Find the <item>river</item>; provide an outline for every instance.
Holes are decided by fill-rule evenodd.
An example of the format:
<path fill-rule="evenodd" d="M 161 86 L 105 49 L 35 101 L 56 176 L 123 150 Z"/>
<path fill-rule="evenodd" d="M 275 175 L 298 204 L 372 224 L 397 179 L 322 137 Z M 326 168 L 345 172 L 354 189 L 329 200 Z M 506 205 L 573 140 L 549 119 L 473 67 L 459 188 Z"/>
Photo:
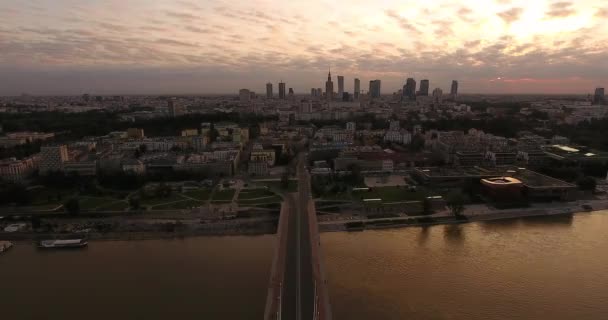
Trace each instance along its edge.
<path fill-rule="evenodd" d="M 428 227 L 417 227 L 348 233 L 322 233 L 323 252 L 334 319 L 484 319 L 603 319 L 608 312 L 608 216 L 607 212 L 563 217 L 547 217 Z M 38 251 L 30 245 L 20 245 L 0 257 L 0 309 L 5 319 L 262 319 L 267 284 L 274 246 L 274 236 L 232 237 L 201 237 L 178 240 L 117 241 L 93 242 L 86 250 L 66 251 Z"/>

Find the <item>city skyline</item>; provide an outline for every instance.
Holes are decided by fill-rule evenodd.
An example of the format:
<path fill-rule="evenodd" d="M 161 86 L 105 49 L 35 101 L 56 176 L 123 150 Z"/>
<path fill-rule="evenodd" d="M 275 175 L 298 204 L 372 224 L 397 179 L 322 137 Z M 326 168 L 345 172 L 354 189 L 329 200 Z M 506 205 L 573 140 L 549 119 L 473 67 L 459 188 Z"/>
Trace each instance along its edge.
<path fill-rule="evenodd" d="M 363 2 L 308 2 L 294 1 L 279 7 L 275 1 L 264 1 L 251 4 L 214 1 L 143 1 L 88 3 L 70 0 L 9 1 L 0 2 L 0 18 L 4 23 L 0 30 L 0 46 L 4 54 L 0 57 L 0 95 L 43 94 L 192 94 L 231 93 L 242 87 L 264 93 L 264 79 L 273 83 L 282 78 L 298 93 L 305 93 L 312 87 L 318 87 L 320 75 L 330 66 L 347 80 L 345 91 L 351 91 L 352 79 L 382 80 L 384 92 L 394 92 L 402 88 L 405 78 L 431 79 L 431 88 L 439 87 L 448 92 L 451 79 L 459 79 L 461 93 L 502 93 L 593 94 L 593 88 L 608 86 L 608 65 L 604 62 L 607 54 L 608 11 L 603 0 L 567 1 L 540 0 L 535 2 L 496 0 L 479 5 L 477 1 L 435 1 L 403 4 L 397 1 L 383 1 L 372 6 Z"/>

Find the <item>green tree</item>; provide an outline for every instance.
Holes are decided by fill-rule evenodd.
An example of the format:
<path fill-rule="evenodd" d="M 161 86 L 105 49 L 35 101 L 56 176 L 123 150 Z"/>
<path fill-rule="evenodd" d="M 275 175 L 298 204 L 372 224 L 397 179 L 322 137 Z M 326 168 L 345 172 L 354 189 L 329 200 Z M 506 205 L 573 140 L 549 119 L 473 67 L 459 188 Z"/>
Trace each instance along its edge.
<path fill-rule="evenodd" d="M 289 187 L 289 175 L 290 174 L 286 173 L 281 176 L 281 187 L 283 190 L 287 190 Z"/>
<path fill-rule="evenodd" d="M 139 210 L 141 205 L 141 202 L 139 197 L 138 196 L 134 196 L 129 198 L 129 205 L 132 210 Z"/>
<path fill-rule="evenodd" d="M 456 217 L 460 217 L 465 207 L 464 207 L 466 200 L 465 195 L 461 193 L 463 192 L 457 191 L 453 191 L 448 194 L 446 201 L 447 205 L 450 210 Z"/>
<path fill-rule="evenodd" d="M 70 215 L 74 216 L 79 214 L 80 212 L 80 207 L 79 200 L 77 197 L 73 197 L 68 200 L 64 205 L 66 212 Z"/>

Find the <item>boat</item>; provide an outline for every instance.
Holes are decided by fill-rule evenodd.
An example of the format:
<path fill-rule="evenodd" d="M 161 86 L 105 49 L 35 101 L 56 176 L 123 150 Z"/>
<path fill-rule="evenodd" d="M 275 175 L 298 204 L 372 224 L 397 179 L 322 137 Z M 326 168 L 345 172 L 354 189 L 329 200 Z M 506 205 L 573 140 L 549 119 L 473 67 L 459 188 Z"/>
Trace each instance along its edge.
<path fill-rule="evenodd" d="M 39 248 L 47 249 L 72 248 L 82 248 L 88 245 L 88 241 L 85 239 L 70 239 L 66 240 L 43 240 L 39 242 Z"/>
<path fill-rule="evenodd" d="M 0 254 L 3 253 L 8 250 L 13 246 L 13 243 L 8 241 L 0 241 Z"/>

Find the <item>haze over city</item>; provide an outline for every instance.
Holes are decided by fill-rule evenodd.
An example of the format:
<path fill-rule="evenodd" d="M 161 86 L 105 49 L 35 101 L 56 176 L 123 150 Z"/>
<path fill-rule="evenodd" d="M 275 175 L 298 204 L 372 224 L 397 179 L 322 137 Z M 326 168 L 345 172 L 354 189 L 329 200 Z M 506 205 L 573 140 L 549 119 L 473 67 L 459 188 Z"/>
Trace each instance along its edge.
<path fill-rule="evenodd" d="M 264 1 L 149 1 L 5 0 L 0 3 L 0 95 L 36 94 L 43 95 L 95 93 L 100 94 L 191 94 L 234 93 L 241 87 L 263 93 L 265 83 L 284 81 L 298 93 L 306 93 L 311 88 L 321 87 L 328 69 L 347 78 L 347 90 L 352 91 L 352 78 L 359 78 L 364 82 L 381 78 L 384 93 L 397 91 L 408 77 L 431 80 L 431 86 L 448 90 L 452 79 L 459 79 L 461 93 L 566 93 L 587 94 L 608 83 L 608 21 L 608 2 L 604 0 L 555 1 L 547 0 L 521 1 L 516 0 L 476 1 Z"/>

